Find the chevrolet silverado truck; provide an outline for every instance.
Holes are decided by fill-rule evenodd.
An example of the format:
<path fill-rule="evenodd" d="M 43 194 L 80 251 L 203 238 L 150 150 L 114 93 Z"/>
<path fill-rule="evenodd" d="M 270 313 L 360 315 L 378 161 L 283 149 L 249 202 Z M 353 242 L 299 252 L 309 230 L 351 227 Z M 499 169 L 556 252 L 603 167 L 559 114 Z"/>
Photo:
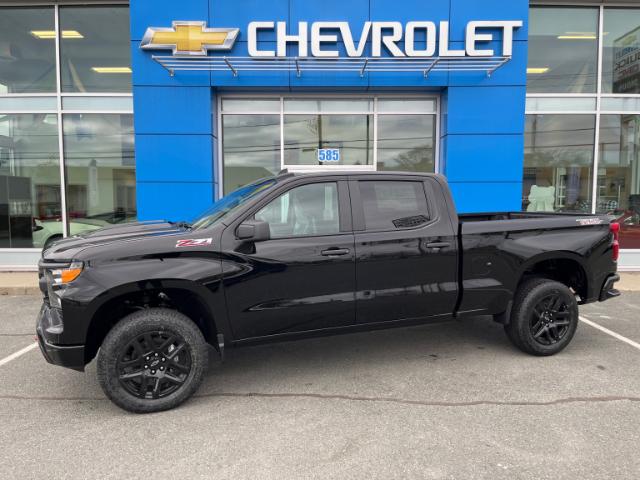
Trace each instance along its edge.
<path fill-rule="evenodd" d="M 121 408 L 135 412 L 161 411 L 180 405 L 196 391 L 205 373 L 211 344 L 223 356 L 225 348 L 286 339 L 401 326 L 490 314 L 503 325 L 509 340 L 521 351 L 538 356 L 553 355 L 568 346 L 578 326 L 578 305 L 607 300 L 620 294 L 616 289 L 619 225 L 606 216 L 535 213 L 457 214 L 446 180 L 439 175 L 377 172 L 283 173 L 245 186 L 218 201 L 194 223 L 155 221 L 113 226 L 58 241 L 44 252 L 38 268 L 44 300 L 37 322 L 37 339 L 48 362 L 81 371 L 97 356 L 97 378 L 106 395 Z"/>

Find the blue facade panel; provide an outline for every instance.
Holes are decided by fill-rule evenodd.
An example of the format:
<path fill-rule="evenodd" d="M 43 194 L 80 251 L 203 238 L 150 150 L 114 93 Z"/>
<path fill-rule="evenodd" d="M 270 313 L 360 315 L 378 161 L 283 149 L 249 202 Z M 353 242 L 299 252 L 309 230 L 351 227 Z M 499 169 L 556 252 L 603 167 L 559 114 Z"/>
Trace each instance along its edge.
<path fill-rule="evenodd" d="M 304 21 L 311 23 L 317 21 L 347 21 L 353 32 L 359 32 L 365 22 L 369 20 L 369 0 L 324 0 L 320 1 L 298 0 L 289 0 L 290 14 L 288 26 L 290 34 L 296 34 L 298 30 L 298 23 Z M 268 2 L 265 2 L 265 8 L 268 8 Z M 357 33 L 353 35 L 356 37 Z"/>
<path fill-rule="evenodd" d="M 131 0 L 131 30 L 139 217 L 143 219 L 156 218 L 187 219 L 208 206 L 213 200 L 218 182 L 216 114 L 216 96 L 218 91 L 262 94 L 272 92 L 437 93 L 441 96 L 439 170 L 449 178 L 456 202 L 462 212 L 520 210 L 523 163 L 528 14 L 529 2 L 525 0 L 424 0 L 399 1 L 395 0 L 325 0 L 318 2 L 303 0 L 193 0 L 182 2 L 167 0 Z M 207 21 L 210 27 L 236 27 L 241 30 L 232 51 L 209 53 L 216 56 L 226 55 L 233 65 L 234 57 L 248 57 L 247 28 L 250 21 L 286 21 L 289 35 L 297 33 L 299 22 L 334 21 L 347 21 L 357 44 L 365 21 L 395 21 L 404 24 L 410 21 L 450 22 L 450 49 L 464 49 L 466 23 L 475 20 L 520 20 L 525 25 L 514 33 L 513 59 L 489 76 L 484 72 L 431 72 L 427 77 L 421 72 L 407 72 L 305 71 L 300 75 L 287 71 L 242 71 L 235 77 L 230 70 L 168 73 L 151 55 L 171 55 L 171 51 L 143 51 L 138 47 L 147 27 L 170 27 L 173 20 Z M 262 50 L 276 50 L 276 30 L 260 31 L 258 47 Z M 495 40 L 478 45 L 502 54 L 502 35 L 500 30 L 490 30 Z M 336 48 L 343 57 L 346 52 L 341 40 L 333 46 L 326 44 L 324 48 Z M 418 32 L 416 48 L 426 46 L 424 32 Z M 296 57 L 296 45 L 288 44 L 287 55 Z M 371 55 L 372 43 L 369 37 L 363 56 Z M 383 47 L 382 55 L 388 57 L 389 53 Z M 397 43 L 404 50 L 404 42 Z"/>
<path fill-rule="evenodd" d="M 167 87 L 145 86 L 134 86 L 134 125 L 136 134 L 212 134 L 212 118 L 211 91 L 210 87 L 181 86 Z M 146 159 L 137 159 L 138 162 Z"/>
<path fill-rule="evenodd" d="M 449 20 L 450 12 L 450 0 L 429 0 L 405 2 L 400 2 L 397 0 L 370 0 L 369 4 L 371 21 L 398 21 L 404 23 L 411 21 L 430 21 L 437 22 Z"/>
<path fill-rule="evenodd" d="M 148 161 L 137 162 L 136 176 L 138 182 L 206 182 L 210 183 L 214 181 L 213 156 L 212 158 L 214 136 L 208 135 L 198 135 L 138 134 L 136 146 L 137 154 Z"/>
<path fill-rule="evenodd" d="M 205 182 L 143 182 L 137 184 L 138 194 L 138 217 L 143 220 L 156 220 L 165 219 L 175 221 L 190 221 L 194 219 L 215 201 L 213 196 L 214 184 Z"/>
<path fill-rule="evenodd" d="M 526 86 L 502 86 L 500 87 L 449 87 L 448 92 L 447 131 L 448 135 L 461 134 L 524 134 L 524 121 Z"/>
<path fill-rule="evenodd" d="M 522 182 L 523 163 L 520 159 L 524 148 L 524 135 L 455 135 L 447 138 L 446 156 L 454 161 L 447 162 L 444 172 L 450 182 Z"/>
<path fill-rule="evenodd" d="M 449 182 L 456 207 L 459 213 L 493 212 L 510 211 L 519 211 L 521 208 L 521 201 L 522 189 L 521 182 Z"/>

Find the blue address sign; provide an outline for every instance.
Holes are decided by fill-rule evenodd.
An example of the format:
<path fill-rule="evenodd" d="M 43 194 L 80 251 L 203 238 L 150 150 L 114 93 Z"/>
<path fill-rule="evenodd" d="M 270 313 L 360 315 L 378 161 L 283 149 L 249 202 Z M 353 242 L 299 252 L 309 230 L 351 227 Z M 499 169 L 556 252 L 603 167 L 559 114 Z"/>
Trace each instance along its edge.
<path fill-rule="evenodd" d="M 328 148 L 326 149 L 317 149 L 317 158 L 319 162 L 340 162 L 340 150 L 336 148 Z"/>

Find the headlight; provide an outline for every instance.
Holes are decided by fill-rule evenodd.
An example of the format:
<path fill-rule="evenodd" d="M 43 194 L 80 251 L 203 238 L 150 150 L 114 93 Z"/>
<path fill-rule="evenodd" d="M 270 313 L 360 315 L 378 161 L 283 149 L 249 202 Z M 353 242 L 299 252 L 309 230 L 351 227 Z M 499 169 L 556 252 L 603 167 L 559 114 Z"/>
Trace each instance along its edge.
<path fill-rule="evenodd" d="M 80 275 L 82 271 L 84 266 L 82 261 L 73 261 L 68 267 L 64 268 L 51 269 L 51 274 L 54 285 L 64 285 L 72 282 Z"/>

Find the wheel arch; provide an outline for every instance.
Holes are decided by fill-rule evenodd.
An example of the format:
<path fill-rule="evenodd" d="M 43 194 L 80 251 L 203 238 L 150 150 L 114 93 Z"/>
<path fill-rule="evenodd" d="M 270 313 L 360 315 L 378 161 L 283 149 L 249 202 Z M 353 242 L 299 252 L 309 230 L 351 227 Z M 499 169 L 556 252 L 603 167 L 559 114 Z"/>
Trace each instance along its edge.
<path fill-rule="evenodd" d="M 138 310 L 152 307 L 169 308 L 180 312 L 187 316 L 198 326 L 207 342 L 216 346 L 216 336 L 219 331 L 216 322 L 216 316 L 210 303 L 206 301 L 208 290 L 195 282 L 184 280 L 153 280 L 146 282 L 136 282 L 119 286 L 113 289 L 108 297 L 95 299 L 86 334 L 85 349 L 85 364 L 90 362 L 96 355 L 104 339 L 110 330 L 127 315 Z"/>
<path fill-rule="evenodd" d="M 583 300 L 587 299 L 589 294 L 589 269 L 583 257 L 573 252 L 561 251 L 547 252 L 533 257 L 525 262 L 521 267 L 517 276 L 517 281 L 514 292 L 517 292 L 523 282 L 532 277 L 537 276 L 552 279 L 564 284 L 574 290 L 580 297 Z"/>

